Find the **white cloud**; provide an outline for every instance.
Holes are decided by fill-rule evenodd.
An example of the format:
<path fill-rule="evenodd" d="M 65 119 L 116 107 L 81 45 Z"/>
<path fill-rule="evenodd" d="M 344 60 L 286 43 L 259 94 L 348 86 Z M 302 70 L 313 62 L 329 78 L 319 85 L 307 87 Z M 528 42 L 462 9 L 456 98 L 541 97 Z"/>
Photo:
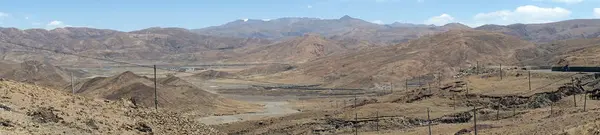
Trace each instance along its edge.
<path fill-rule="evenodd" d="M 571 15 L 571 11 L 563 8 L 558 7 L 550 8 L 545 8 L 529 5 L 521 6 L 512 11 L 510 10 L 503 10 L 486 13 L 480 13 L 476 14 L 473 18 L 475 22 L 475 24 L 479 25 L 484 24 L 502 24 L 507 25 L 505 24 L 522 23 L 543 23 L 555 21 L 565 19 Z"/>
<path fill-rule="evenodd" d="M 548 1 L 560 3 L 573 4 L 579 3 L 585 1 L 583 0 L 532 0 L 535 1 Z"/>
<path fill-rule="evenodd" d="M 372 23 L 379 24 L 379 25 L 384 24 L 384 22 L 380 20 L 376 20 L 372 21 Z"/>
<path fill-rule="evenodd" d="M 0 18 L 2 18 L 10 16 L 10 14 L 2 12 L 0 12 Z"/>
<path fill-rule="evenodd" d="M 436 16 L 432 17 L 425 21 L 425 24 L 430 24 L 439 25 L 437 26 L 441 25 L 445 25 L 445 24 L 453 22 L 455 19 L 455 18 L 448 14 L 445 13 L 439 16 Z"/>
<path fill-rule="evenodd" d="M 53 26 L 63 25 L 63 22 L 54 20 L 55 21 L 52 21 L 46 25 Z"/>
<path fill-rule="evenodd" d="M 307 5 L 307 9 L 308 7 L 309 9 L 313 7 L 312 5 Z"/>
<path fill-rule="evenodd" d="M 594 8 L 594 16 L 598 18 L 600 18 L 600 8 Z"/>
<path fill-rule="evenodd" d="M 262 19 L 262 21 L 270 21 L 272 19 Z"/>
<path fill-rule="evenodd" d="M 71 25 L 67 25 L 61 21 L 53 20 L 55 21 L 52 21 L 47 24 L 46 23 L 46 28 L 49 29 L 60 28 L 67 27 L 71 27 Z"/>

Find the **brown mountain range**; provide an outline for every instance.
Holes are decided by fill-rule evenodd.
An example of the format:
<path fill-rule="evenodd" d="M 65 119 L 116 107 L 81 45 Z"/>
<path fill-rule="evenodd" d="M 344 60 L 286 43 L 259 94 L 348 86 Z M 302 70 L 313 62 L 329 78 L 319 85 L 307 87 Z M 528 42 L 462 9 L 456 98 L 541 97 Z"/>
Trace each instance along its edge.
<path fill-rule="evenodd" d="M 600 19 L 578 19 L 574 20 L 569 20 L 557 22 L 536 24 L 514 24 L 505 26 L 497 25 L 486 25 L 475 28 L 475 29 L 480 30 L 500 32 L 511 35 L 515 36 L 520 37 L 525 40 L 540 43 L 546 43 L 558 40 L 562 40 L 584 38 L 595 38 L 600 36 Z"/>
<path fill-rule="evenodd" d="M 62 54 L 55 52 L 64 52 L 100 58 L 127 61 L 139 63 L 184 62 L 213 61 L 228 58 L 235 54 L 232 49 L 240 47 L 269 44 L 271 41 L 254 38 L 233 38 L 199 35 L 184 29 L 174 28 L 151 28 L 143 30 L 130 32 L 123 32 L 111 30 L 84 28 L 59 28 L 52 30 L 35 29 L 21 30 L 13 28 L 0 28 L 0 53 L 2 60 L 16 61 L 33 60 L 46 61 L 56 64 L 72 66 L 74 64 L 99 64 L 99 62 L 91 59 L 79 58 Z M 43 51 L 11 44 L 5 42 L 21 44 L 51 50 L 49 51 Z"/>
<path fill-rule="evenodd" d="M 519 38 L 498 33 L 474 30 L 452 30 L 447 32 L 414 40 L 407 43 L 368 50 L 359 51 L 351 53 L 329 56 L 302 64 L 295 69 L 272 77 L 274 81 L 299 80 L 316 83 L 325 82 L 325 86 L 340 87 L 338 86 L 353 87 L 374 87 L 376 83 L 389 82 L 390 80 L 399 81 L 412 77 L 425 75 L 440 72 L 444 73 L 445 78 L 455 74 L 459 67 L 463 67 L 474 66 L 478 62 L 483 65 L 506 63 L 518 63 L 522 58 L 517 53 L 521 50 L 536 47 L 533 43 L 521 40 Z"/>

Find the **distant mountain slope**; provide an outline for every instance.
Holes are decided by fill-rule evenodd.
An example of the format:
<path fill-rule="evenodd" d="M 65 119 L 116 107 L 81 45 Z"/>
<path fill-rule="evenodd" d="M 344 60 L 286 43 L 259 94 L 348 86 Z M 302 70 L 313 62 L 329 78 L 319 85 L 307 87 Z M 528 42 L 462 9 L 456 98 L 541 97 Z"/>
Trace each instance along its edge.
<path fill-rule="evenodd" d="M 276 39 L 286 37 L 302 36 L 308 33 L 317 33 L 323 35 L 329 35 L 333 33 L 338 33 L 347 31 L 351 29 L 375 29 L 384 28 L 384 26 L 375 24 L 358 19 L 347 16 L 345 16 L 338 19 L 329 19 L 307 18 L 283 18 L 266 21 L 260 20 L 239 20 L 222 25 L 200 29 L 192 30 L 201 34 L 240 37 L 247 37 L 270 38 Z"/>
<path fill-rule="evenodd" d="M 569 20 L 557 22 L 537 24 L 514 24 L 505 26 L 499 25 L 483 25 L 474 29 L 480 30 L 500 32 L 511 35 L 517 36 L 522 38 L 522 39 L 540 43 L 546 43 L 558 40 L 574 39 L 581 38 L 595 38 L 600 36 L 600 19 L 578 19 L 574 20 Z"/>
<path fill-rule="evenodd" d="M 308 81 L 325 82 L 327 86 L 362 87 L 373 87 L 381 83 L 389 82 L 391 80 L 402 81 L 411 77 L 425 75 L 433 73 L 442 72 L 446 78 L 456 73 L 459 67 L 463 67 L 474 66 L 478 62 L 483 65 L 503 63 L 517 63 L 521 59 L 517 54 L 518 50 L 536 47 L 535 45 L 512 36 L 508 36 L 500 33 L 472 30 L 452 30 L 447 32 L 431 36 L 425 37 L 402 44 L 368 50 L 359 51 L 342 55 L 333 55 L 302 64 L 295 69 L 273 77 L 274 81 L 290 79 Z"/>
<path fill-rule="evenodd" d="M 570 65 L 591 66 L 600 66 L 600 38 L 591 38 L 587 39 L 573 39 L 569 40 L 555 41 L 550 43 L 542 44 L 538 45 L 538 47 L 524 51 L 522 55 L 530 55 L 527 57 L 533 57 L 534 59 L 524 61 L 524 64 L 530 65 L 545 66 L 560 66 L 568 64 Z"/>
<path fill-rule="evenodd" d="M 327 56 L 336 53 L 343 53 L 347 51 L 347 48 L 337 43 L 337 42 L 328 40 L 315 34 L 306 34 L 306 35 L 292 39 L 279 42 L 274 44 L 253 49 L 248 51 L 247 55 L 243 55 L 240 57 L 232 59 L 231 61 L 254 62 L 267 62 L 290 63 L 301 63 L 316 59 L 317 58 Z"/>
<path fill-rule="evenodd" d="M 235 56 L 232 49 L 248 46 L 257 46 L 269 44 L 268 40 L 253 38 L 237 38 L 210 36 L 196 34 L 185 29 L 175 28 L 152 28 L 130 32 L 123 32 L 111 30 L 84 28 L 59 28 L 52 30 L 35 29 L 21 30 L 13 28 L 0 28 L 0 41 L 4 41 L 53 50 L 101 58 L 141 62 L 145 63 L 150 62 L 154 63 L 163 62 L 187 62 L 212 61 Z M 0 58 L 4 60 L 21 61 L 33 59 L 36 60 L 71 65 L 76 63 L 85 64 L 98 64 L 98 62 L 90 59 L 83 59 L 56 53 L 45 51 L 41 51 L 0 42 Z"/>
<path fill-rule="evenodd" d="M 285 39 L 292 37 L 302 36 L 309 33 L 317 33 L 327 38 L 342 39 L 357 39 L 367 41 L 381 45 L 394 44 L 406 41 L 410 39 L 415 39 L 422 36 L 447 31 L 447 27 L 441 27 L 425 25 L 398 23 L 383 25 L 376 24 L 348 16 L 344 16 L 338 19 L 299 18 L 283 18 L 266 21 L 260 20 L 239 20 L 232 22 L 223 25 L 193 30 L 195 32 L 200 34 L 233 37 L 241 37 L 245 38 L 252 37 L 272 39 L 278 40 Z"/>

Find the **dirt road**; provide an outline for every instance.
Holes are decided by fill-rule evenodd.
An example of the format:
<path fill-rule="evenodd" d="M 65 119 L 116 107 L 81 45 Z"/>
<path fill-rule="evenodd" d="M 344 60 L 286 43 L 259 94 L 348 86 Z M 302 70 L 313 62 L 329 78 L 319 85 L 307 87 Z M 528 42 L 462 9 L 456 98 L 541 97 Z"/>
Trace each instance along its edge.
<path fill-rule="evenodd" d="M 201 122 L 208 125 L 214 125 L 234 122 L 246 120 L 254 120 L 263 118 L 268 117 L 280 116 L 288 114 L 290 114 L 298 112 L 297 110 L 292 109 L 288 106 L 288 102 L 286 101 L 278 101 L 276 102 L 257 102 L 265 105 L 265 108 L 264 112 L 256 113 L 250 113 L 233 115 L 219 116 L 213 116 L 205 117 L 198 119 Z"/>

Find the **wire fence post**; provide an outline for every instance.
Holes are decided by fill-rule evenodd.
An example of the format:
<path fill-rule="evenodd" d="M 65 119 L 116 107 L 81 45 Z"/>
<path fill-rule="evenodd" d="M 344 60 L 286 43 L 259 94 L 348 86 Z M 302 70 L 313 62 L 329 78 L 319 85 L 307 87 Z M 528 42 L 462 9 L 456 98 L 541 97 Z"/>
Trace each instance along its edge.
<path fill-rule="evenodd" d="M 355 135 L 358 135 L 358 123 L 357 112 L 355 112 L 355 126 L 354 124 L 355 131 Z"/>
<path fill-rule="evenodd" d="M 456 93 L 454 93 L 453 96 L 452 100 L 453 98 L 453 110 L 456 110 L 456 100 L 455 96 L 456 98 Z"/>
<path fill-rule="evenodd" d="M 584 93 L 585 91 L 584 96 L 584 104 L 583 108 L 584 112 L 586 111 L 587 97 L 587 93 L 585 90 Z"/>
<path fill-rule="evenodd" d="M 158 103 L 157 96 L 158 98 L 157 91 L 157 80 L 156 69 L 156 65 L 153 65 L 154 73 L 154 97 L 155 109 L 156 111 L 158 107 Z"/>
<path fill-rule="evenodd" d="M 441 72 L 438 72 L 438 87 L 441 86 L 441 79 L 442 75 L 441 77 Z"/>
<path fill-rule="evenodd" d="M 516 116 L 516 106 L 514 104 L 512 108 L 513 108 L 513 116 Z"/>
<path fill-rule="evenodd" d="M 577 107 L 576 98 L 576 94 L 573 95 L 574 103 L 574 107 Z"/>
<path fill-rule="evenodd" d="M 427 109 L 428 126 L 428 131 L 429 135 L 431 135 L 432 134 L 431 127 L 430 113 L 430 109 L 428 108 Z"/>
<path fill-rule="evenodd" d="M 376 111 L 376 130 L 379 131 L 379 113 L 380 112 Z"/>
<path fill-rule="evenodd" d="M 498 121 L 499 119 L 500 107 L 500 103 L 497 104 L 496 118 Z"/>
<path fill-rule="evenodd" d="M 475 135 L 477 135 L 477 118 L 476 113 L 477 115 L 477 110 L 475 106 L 473 106 L 473 110 L 474 124 L 474 131 Z"/>
<path fill-rule="evenodd" d="M 432 92 L 431 87 L 431 83 L 428 83 L 428 90 L 430 95 L 432 93 L 431 90 Z"/>
<path fill-rule="evenodd" d="M 469 93 L 469 85 L 468 81 L 464 83 L 466 83 L 466 95 L 465 95 L 466 97 Z"/>
<path fill-rule="evenodd" d="M 553 112 L 553 103 L 550 103 L 550 116 L 552 116 Z"/>
<path fill-rule="evenodd" d="M 390 94 L 392 94 L 394 90 L 394 86 L 393 81 L 390 81 Z"/>

